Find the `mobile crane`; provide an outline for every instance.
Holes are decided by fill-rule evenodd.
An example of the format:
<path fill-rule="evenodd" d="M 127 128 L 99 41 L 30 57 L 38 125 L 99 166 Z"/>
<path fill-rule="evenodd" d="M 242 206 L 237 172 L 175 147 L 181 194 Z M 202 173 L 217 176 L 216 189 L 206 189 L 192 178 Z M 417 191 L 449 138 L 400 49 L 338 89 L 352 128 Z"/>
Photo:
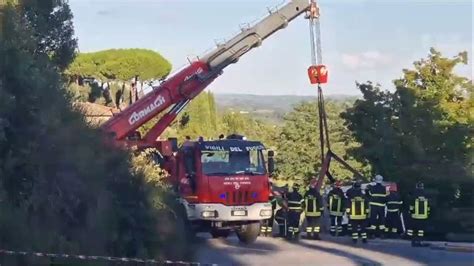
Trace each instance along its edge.
<path fill-rule="evenodd" d="M 169 181 L 180 195 L 180 201 L 185 208 L 190 226 L 199 231 L 208 231 L 214 236 L 227 236 L 231 230 L 235 230 L 240 241 L 247 243 L 252 242 L 257 238 L 260 230 L 260 221 L 271 218 L 272 212 L 269 196 L 270 191 L 269 176 L 274 169 L 273 151 L 268 151 L 268 165 L 265 164 L 263 153 L 265 147 L 260 141 L 250 141 L 241 136 L 231 135 L 224 139 L 209 141 L 188 141 L 178 148 L 176 139 L 162 140 L 157 139 L 189 102 L 217 78 L 227 66 L 235 63 L 245 54 L 261 45 L 264 40 L 279 30 L 284 28 L 293 20 L 302 14 L 314 12 L 316 5 L 314 0 L 293 0 L 274 11 L 269 10 L 269 14 L 255 25 L 244 28 L 232 38 L 198 59 L 180 71 L 163 81 L 149 93 L 103 124 L 102 129 L 113 143 L 123 147 L 135 147 L 139 149 L 156 148 L 162 157 L 162 165 L 169 174 Z M 168 109 L 145 135 L 141 136 L 136 130 L 141 126 Z"/>

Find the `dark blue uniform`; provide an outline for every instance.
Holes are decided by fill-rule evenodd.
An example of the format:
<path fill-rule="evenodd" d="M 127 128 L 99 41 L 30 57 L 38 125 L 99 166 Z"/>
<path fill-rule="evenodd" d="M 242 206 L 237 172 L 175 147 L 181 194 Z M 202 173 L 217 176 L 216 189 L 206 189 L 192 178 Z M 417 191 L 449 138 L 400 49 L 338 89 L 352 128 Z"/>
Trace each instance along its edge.
<path fill-rule="evenodd" d="M 401 199 L 400 195 L 395 191 L 391 191 L 387 198 L 387 202 L 386 204 L 387 208 L 386 219 L 385 218 L 386 224 L 385 232 L 388 236 L 389 235 L 395 236 L 399 234 L 401 230 L 401 222 L 400 215 L 403 202 Z"/>
<path fill-rule="evenodd" d="M 429 201 L 425 194 L 423 190 L 417 189 L 413 197 L 409 200 L 410 208 L 410 219 L 409 228 L 406 233 L 411 237 L 413 246 L 417 246 L 421 244 L 421 241 L 424 237 L 424 233 L 430 210 L 430 206 Z"/>
<path fill-rule="evenodd" d="M 385 186 L 379 183 L 377 183 L 368 189 L 369 194 L 370 216 L 370 230 L 372 234 L 377 233 L 377 225 L 381 233 L 385 232 L 385 212 L 387 193 Z"/>
<path fill-rule="evenodd" d="M 304 201 L 302 196 L 298 193 L 296 189 L 294 191 L 288 194 L 288 232 L 287 236 L 291 238 L 297 237 L 300 233 L 299 229 L 299 225 L 301 214 L 303 210 L 302 207 L 303 201 Z"/>
<path fill-rule="evenodd" d="M 328 194 L 327 201 L 329 214 L 330 216 L 330 221 L 331 225 L 330 230 L 331 235 L 338 235 L 342 233 L 342 219 L 344 214 L 345 208 L 345 200 L 344 193 L 341 188 L 335 187 Z"/>

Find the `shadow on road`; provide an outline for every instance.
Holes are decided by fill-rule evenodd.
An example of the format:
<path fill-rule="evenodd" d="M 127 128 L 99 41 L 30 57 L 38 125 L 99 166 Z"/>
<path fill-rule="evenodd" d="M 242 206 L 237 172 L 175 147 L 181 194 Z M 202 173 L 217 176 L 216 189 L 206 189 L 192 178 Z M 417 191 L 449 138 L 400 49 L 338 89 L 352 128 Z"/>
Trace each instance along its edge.
<path fill-rule="evenodd" d="M 256 242 L 250 244 L 246 244 L 239 242 L 237 238 L 235 238 L 231 237 L 221 241 L 227 245 L 238 249 L 244 249 L 250 251 L 246 253 L 251 253 L 253 252 L 257 254 L 261 254 L 265 253 L 278 251 L 280 249 L 274 244 L 266 242 L 262 242 L 261 240 L 265 239 L 269 239 L 271 238 L 267 238 L 259 237 Z"/>
<path fill-rule="evenodd" d="M 248 256 L 266 256 L 270 257 L 273 253 L 278 251 L 280 249 L 274 244 L 257 240 L 256 242 L 249 244 L 240 243 L 237 237 L 231 236 L 225 239 L 213 239 L 206 235 L 201 235 L 196 242 L 196 247 L 199 251 L 200 256 L 197 258 L 200 263 L 212 263 L 220 265 L 245 265 L 244 261 L 248 261 Z M 241 258 L 239 260 L 235 258 Z"/>
<path fill-rule="evenodd" d="M 357 248 L 361 250 L 365 250 L 401 258 L 411 261 L 414 263 L 433 265 L 445 265 L 449 261 L 449 266 L 460 265 L 473 265 L 474 256 L 470 253 L 459 253 L 437 250 L 433 250 L 425 247 L 423 248 L 412 248 L 410 241 L 400 240 L 387 240 L 375 239 L 369 240 L 368 244 L 363 244 L 359 242 L 357 245 L 352 244 L 350 237 L 342 237 L 338 238 L 327 235 L 323 235 L 323 242 L 335 244 L 341 246 L 341 249 L 334 248 L 334 254 L 340 255 L 347 256 L 343 253 L 349 253 L 348 257 L 355 255 L 344 251 L 344 248 L 352 249 Z M 326 248 L 317 245 L 318 242 L 314 242 L 315 244 L 310 244 L 299 241 L 301 242 L 292 243 L 315 249 L 319 249 L 323 251 L 327 251 Z M 374 261 L 375 264 L 368 264 L 371 265 L 380 265 L 380 263 Z M 370 260 L 369 258 L 361 257 L 366 260 Z"/>
<path fill-rule="evenodd" d="M 340 249 L 328 247 L 324 247 L 317 245 L 310 244 L 302 241 L 287 241 L 288 243 L 301 246 L 310 249 L 312 249 L 338 256 L 348 258 L 346 259 L 352 260 L 355 264 L 360 265 L 368 266 L 369 265 L 382 265 L 382 264 L 367 257 L 362 256 Z"/>

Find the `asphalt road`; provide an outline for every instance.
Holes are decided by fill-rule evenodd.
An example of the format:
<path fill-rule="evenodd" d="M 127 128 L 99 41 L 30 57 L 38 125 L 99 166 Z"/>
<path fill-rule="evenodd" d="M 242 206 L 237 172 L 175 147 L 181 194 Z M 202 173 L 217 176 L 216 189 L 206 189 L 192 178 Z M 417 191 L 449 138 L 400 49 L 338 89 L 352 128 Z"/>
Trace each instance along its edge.
<path fill-rule="evenodd" d="M 237 238 L 233 236 L 226 239 L 212 239 L 205 235 L 200 235 L 198 246 L 198 261 L 202 263 L 214 263 L 220 265 L 339 265 L 429 265 L 446 265 L 450 266 L 467 265 L 474 265 L 474 252 L 458 252 L 432 249 L 428 247 L 413 248 L 408 241 L 400 240 L 372 240 L 367 244 L 361 244 L 353 245 L 348 237 L 335 238 L 327 235 L 323 241 L 318 241 L 302 239 L 296 242 L 291 242 L 278 238 L 267 238 L 259 237 L 255 243 L 248 245 L 240 244 Z M 441 243 L 433 243 L 434 246 Z M 470 250 L 473 246 L 468 245 Z"/>

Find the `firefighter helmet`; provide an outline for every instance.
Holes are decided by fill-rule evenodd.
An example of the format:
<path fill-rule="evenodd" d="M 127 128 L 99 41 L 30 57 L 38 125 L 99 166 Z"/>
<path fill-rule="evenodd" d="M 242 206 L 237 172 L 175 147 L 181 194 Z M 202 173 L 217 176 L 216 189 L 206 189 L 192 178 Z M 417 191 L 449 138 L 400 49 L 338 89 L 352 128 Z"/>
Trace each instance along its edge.
<path fill-rule="evenodd" d="M 377 183 L 382 183 L 383 181 L 383 176 L 379 175 L 376 175 L 375 178 L 374 182 L 375 181 Z"/>

